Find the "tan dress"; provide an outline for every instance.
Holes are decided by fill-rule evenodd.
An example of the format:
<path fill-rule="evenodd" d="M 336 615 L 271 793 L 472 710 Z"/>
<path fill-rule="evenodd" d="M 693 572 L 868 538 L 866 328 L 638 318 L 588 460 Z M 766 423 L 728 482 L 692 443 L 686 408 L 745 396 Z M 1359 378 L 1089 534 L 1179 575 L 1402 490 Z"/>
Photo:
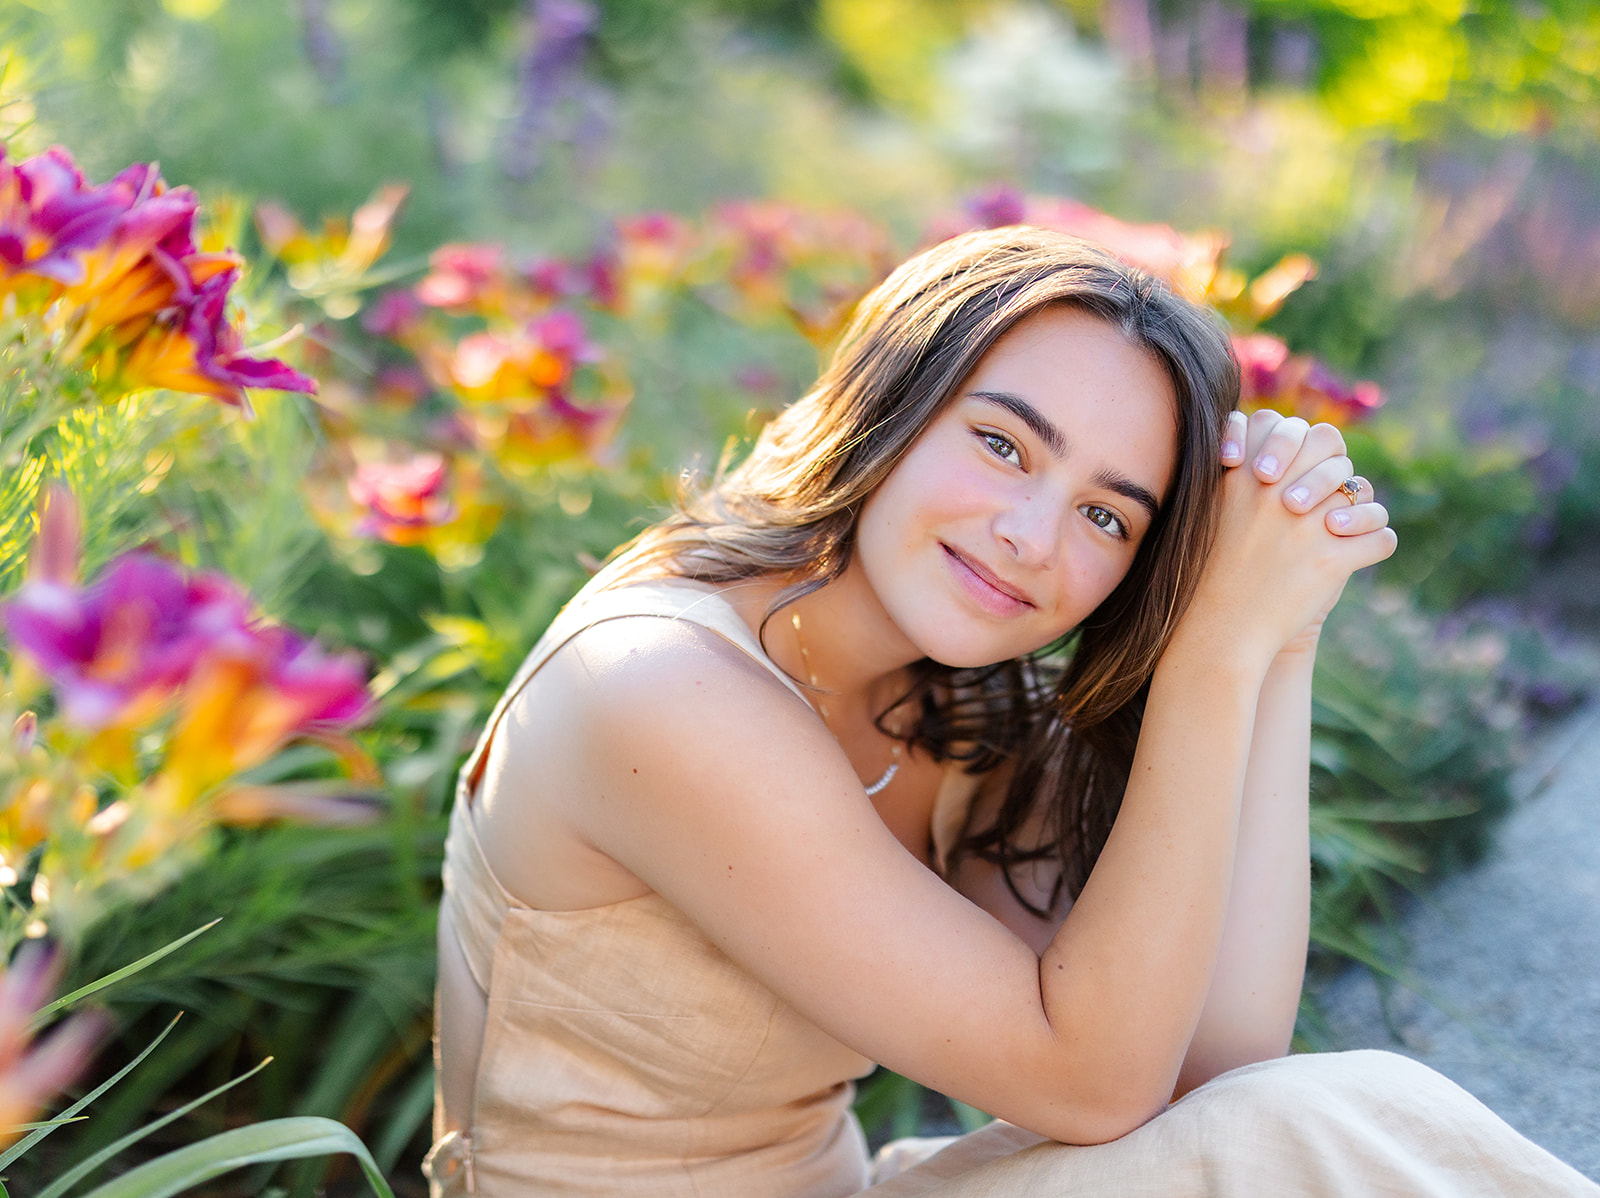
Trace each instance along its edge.
<path fill-rule="evenodd" d="M 564 610 L 522 665 L 462 772 L 444 858 L 445 903 L 488 1012 L 468 1127 L 437 1144 L 428 1162 L 435 1196 L 474 1193 L 490 1198 L 585 1195 L 619 1198 L 841 1198 L 864 1191 L 875 1177 L 849 1103 L 872 1062 L 822 1032 L 717 949 L 685 916 L 655 894 L 575 912 L 532 910 L 509 894 L 491 874 L 478 840 L 472 809 L 491 735 L 506 707 L 547 658 L 581 630 L 608 619 L 645 617 L 692 620 L 730 640 L 796 690 L 731 607 L 710 588 L 674 581 L 586 591 Z M 882 1160 L 896 1178 L 871 1189 L 880 1196 L 1160 1195 L 1324 1193 L 1600 1193 L 1577 1174 L 1526 1141 L 1439 1075 L 1391 1054 L 1359 1053 L 1267 1063 L 1220 1077 L 1128 1137 L 1109 1145 L 1073 1149 L 999 1123 L 953 1143 L 926 1141 L 891 1149 Z M 941 863 L 963 817 L 974 783 L 952 769 L 935 804 L 933 839 Z M 1373 1092 L 1441 1116 L 1439 1129 L 1421 1137 L 1426 1151 L 1392 1132 L 1393 1113 L 1373 1099 Z M 1427 1162 L 1430 1143 L 1458 1151 L 1470 1129 L 1476 1185 L 1454 1185 L 1461 1161 Z M 1286 1113 L 1314 1134 L 1285 1137 Z M 1407 1187 L 1405 1177 L 1449 1181 L 1437 1188 Z M 1316 1159 L 1304 1140 L 1338 1159 Z M 1290 1182 L 1302 1175 L 1314 1183 L 1299 1192 Z M 1346 1171 L 1351 1189 L 1332 1185 Z"/>

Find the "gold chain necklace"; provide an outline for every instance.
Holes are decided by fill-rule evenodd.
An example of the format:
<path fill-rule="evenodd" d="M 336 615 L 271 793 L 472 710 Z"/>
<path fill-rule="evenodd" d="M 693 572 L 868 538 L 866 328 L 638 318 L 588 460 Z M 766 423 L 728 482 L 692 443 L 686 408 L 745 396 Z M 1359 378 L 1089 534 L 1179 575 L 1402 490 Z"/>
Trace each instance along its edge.
<path fill-rule="evenodd" d="M 810 659 L 803 636 L 799 611 L 791 611 L 791 622 L 796 634 L 796 640 L 809 683 L 818 696 L 822 691 Z M 871 785 L 864 784 L 865 794 L 870 797 L 877 795 L 889 785 L 899 770 L 903 745 L 897 739 L 892 748 L 892 761 L 882 775 Z M 832 732 L 826 707 L 819 697 L 813 697 L 815 707 L 825 726 Z"/>

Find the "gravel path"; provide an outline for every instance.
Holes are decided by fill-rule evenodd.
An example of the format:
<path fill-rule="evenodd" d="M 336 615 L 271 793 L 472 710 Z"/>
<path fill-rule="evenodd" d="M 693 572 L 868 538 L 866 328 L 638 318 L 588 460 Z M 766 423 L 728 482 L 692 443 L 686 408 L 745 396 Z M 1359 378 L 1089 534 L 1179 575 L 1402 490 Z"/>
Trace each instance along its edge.
<path fill-rule="evenodd" d="M 1444 880 L 1411 909 L 1404 928 L 1412 947 L 1410 989 L 1390 984 L 1386 997 L 1366 970 L 1350 970 L 1323 990 L 1323 1007 L 1342 1048 L 1386 1047 L 1423 1061 L 1469 1090 L 1521 1132 L 1600 1182 L 1600 706 L 1591 706 L 1552 732 L 1521 779 L 1524 796 L 1499 830 L 1491 856 L 1474 870 Z"/>

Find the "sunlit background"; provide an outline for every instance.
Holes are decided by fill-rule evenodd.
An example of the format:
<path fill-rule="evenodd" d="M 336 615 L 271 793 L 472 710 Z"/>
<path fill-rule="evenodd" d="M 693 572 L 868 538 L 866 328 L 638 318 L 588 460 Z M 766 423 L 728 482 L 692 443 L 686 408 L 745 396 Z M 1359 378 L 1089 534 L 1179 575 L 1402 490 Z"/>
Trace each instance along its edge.
<path fill-rule="evenodd" d="M 10 1175 L 54 1178 L 119 1137 L 275 1055 L 275 1063 L 130 1149 L 103 1176 L 178 1146 L 287 1115 L 328 1116 L 356 1130 L 399 1193 L 417 1193 L 432 1089 L 428 1044 L 439 843 L 454 769 L 494 697 L 552 614 L 612 548 L 661 511 L 685 469 L 711 470 L 810 382 L 855 299 L 911 250 L 966 228 L 1029 221 L 1089 235 L 1226 315 L 1245 371 L 1246 399 L 1338 422 L 1401 531 L 1402 553 L 1352 586 L 1325 643 L 1316 686 L 1314 982 L 1350 961 L 1395 970 L 1405 951 L 1385 921 L 1400 892 L 1482 853 L 1531 738 L 1592 689 L 1600 606 L 1600 4 L 1581 0 L 11 0 L 0 11 L 0 350 L 6 358 L 0 490 L 1 711 L 0 866 L 6 944 L 57 944 L 59 980 L 32 949 L 16 960 L 0 1010 L 17 1027 L 0 1056 L 13 1123 L 80 1097 L 135 1057 L 182 1007 L 189 1017 L 76 1125 L 5 1150 Z M 59 1043 L 22 1053 L 27 1015 L 49 998 L 158 951 L 220 915 L 224 922 L 103 992 L 115 1031 L 69 1021 Z M 861 1116 L 877 1137 L 950 1116 L 945 1101 L 883 1073 L 865 1086 Z M 241 1188 L 362 1185 L 356 1168 L 317 1160 L 241 1174 Z M 1310 1000 L 1301 1045 L 1332 1047 Z"/>

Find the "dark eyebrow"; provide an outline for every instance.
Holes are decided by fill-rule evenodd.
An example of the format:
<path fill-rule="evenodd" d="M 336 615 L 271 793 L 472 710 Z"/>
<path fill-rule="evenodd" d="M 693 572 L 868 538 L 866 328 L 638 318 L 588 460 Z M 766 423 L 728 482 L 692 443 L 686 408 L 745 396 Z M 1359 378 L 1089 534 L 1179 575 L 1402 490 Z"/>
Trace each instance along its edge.
<path fill-rule="evenodd" d="M 1144 508 L 1151 522 L 1155 521 L 1160 511 L 1159 501 L 1148 489 L 1126 477 L 1109 471 L 1102 471 L 1093 478 L 1094 483 L 1134 501 Z"/>
<path fill-rule="evenodd" d="M 1025 423 L 1028 427 L 1045 445 L 1052 455 L 1063 459 L 1069 451 L 1067 440 L 1057 426 L 1050 421 L 1033 405 L 1022 397 L 1013 393 L 994 391 L 973 391 L 970 396 L 998 406 L 1010 412 Z"/>
<path fill-rule="evenodd" d="M 1014 393 L 997 391 L 973 391 L 969 396 L 996 405 L 1011 413 L 1024 422 L 1054 456 L 1060 458 L 1067 456 L 1069 446 L 1066 438 L 1059 428 L 1026 399 Z M 1144 508 L 1150 521 L 1154 522 L 1160 513 L 1160 502 L 1149 490 L 1126 476 L 1108 470 L 1100 472 L 1092 479 L 1095 484 L 1131 500 Z"/>

